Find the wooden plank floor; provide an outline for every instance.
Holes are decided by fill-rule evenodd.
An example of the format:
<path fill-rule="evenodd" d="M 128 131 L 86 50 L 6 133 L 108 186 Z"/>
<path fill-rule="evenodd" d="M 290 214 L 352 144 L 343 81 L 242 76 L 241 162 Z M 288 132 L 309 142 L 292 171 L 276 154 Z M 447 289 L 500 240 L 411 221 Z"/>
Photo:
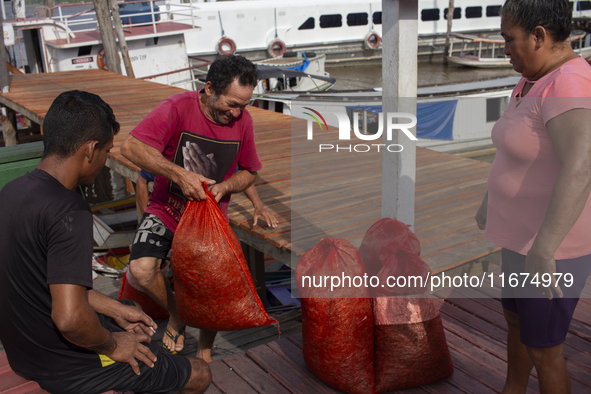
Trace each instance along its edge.
<path fill-rule="evenodd" d="M 291 264 L 290 255 L 300 255 L 325 236 L 345 237 L 358 247 L 366 230 L 375 221 L 367 218 L 379 218 L 381 181 L 371 166 L 378 163 L 379 156 L 374 155 L 365 166 L 348 162 L 347 157 L 341 157 L 338 171 L 321 171 L 317 165 L 306 165 L 305 157 L 292 157 L 292 149 L 301 143 L 291 141 L 292 119 L 288 116 L 256 108 L 249 107 L 255 124 L 257 148 L 264 166 L 256 182 L 257 190 L 266 207 L 278 217 L 280 222 L 276 229 L 252 228 L 252 207 L 244 195 L 235 195 L 229 208 L 230 223 L 253 235 L 265 245 L 282 252 L 288 257 L 281 262 Z M 415 230 L 422 246 L 422 255 L 435 273 L 463 264 L 498 250 L 477 228 L 473 217 L 485 191 L 489 164 L 417 147 Z M 98 94 L 111 105 L 121 126 L 108 162 L 127 177 L 139 169 L 120 155 L 119 149 L 122 141 L 134 127 L 162 100 L 183 90 L 163 85 L 134 79 L 100 70 L 85 70 L 47 74 L 13 75 L 9 93 L 0 95 L 0 102 L 24 114 L 36 122 L 41 122 L 53 99 L 61 92 L 74 89 L 86 90 Z M 307 175 L 296 179 L 296 184 L 310 186 L 305 193 L 292 190 L 292 165 L 300 172 L 310 171 Z M 322 199 L 317 197 L 323 189 Z"/>

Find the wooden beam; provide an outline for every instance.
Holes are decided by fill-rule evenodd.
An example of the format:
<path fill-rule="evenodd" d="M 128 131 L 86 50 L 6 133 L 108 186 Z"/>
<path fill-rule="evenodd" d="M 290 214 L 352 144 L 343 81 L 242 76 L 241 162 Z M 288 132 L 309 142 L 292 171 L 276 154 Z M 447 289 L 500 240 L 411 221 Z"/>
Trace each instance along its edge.
<path fill-rule="evenodd" d="M 9 77 L 7 63 L 8 63 L 7 54 L 4 42 L 4 34 L 2 34 L 2 38 L 0 41 L 0 91 L 3 93 L 8 93 L 10 89 L 9 88 Z M 3 18 L 0 12 L 0 28 L 3 23 Z"/>
<path fill-rule="evenodd" d="M 135 76 L 129 55 L 128 49 L 125 37 L 119 12 L 119 5 L 116 0 L 110 0 L 110 4 L 113 21 L 115 28 L 115 33 L 117 37 L 120 51 L 122 55 L 127 76 L 135 78 Z"/>
<path fill-rule="evenodd" d="M 99 23 L 100 33 L 107 66 L 109 71 L 114 72 L 122 75 L 119 57 L 117 51 L 117 46 L 113 32 L 113 27 L 108 3 L 103 0 L 93 0 L 95 10 L 98 23 Z"/>

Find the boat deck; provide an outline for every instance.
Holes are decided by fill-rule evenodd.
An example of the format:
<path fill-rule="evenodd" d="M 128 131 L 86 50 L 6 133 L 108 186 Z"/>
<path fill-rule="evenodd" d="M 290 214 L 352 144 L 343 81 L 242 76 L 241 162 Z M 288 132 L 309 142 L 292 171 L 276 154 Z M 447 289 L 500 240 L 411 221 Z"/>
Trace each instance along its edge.
<path fill-rule="evenodd" d="M 279 227 L 275 229 L 252 228 L 252 207 L 242 195 L 235 195 L 229 208 L 230 221 L 239 238 L 256 249 L 288 265 L 325 235 L 350 239 L 356 247 L 371 223 L 356 220 L 364 214 L 358 210 L 364 207 L 375 213 L 378 207 L 374 198 L 366 201 L 370 205 L 358 203 L 367 195 L 367 174 L 347 172 L 341 179 L 336 173 L 311 172 L 308 179 L 314 179 L 313 187 L 323 187 L 330 181 L 334 191 L 308 204 L 303 199 L 294 202 L 306 210 L 292 213 L 291 171 L 292 167 L 290 144 L 292 121 L 289 116 L 256 108 L 249 107 L 255 124 L 258 151 L 264 167 L 255 183 L 261 199 L 268 209 L 279 217 Z M 415 204 L 415 231 L 422 245 L 422 255 L 435 273 L 450 269 L 478 259 L 498 250 L 476 226 L 473 216 L 486 189 L 486 180 L 489 164 L 417 147 L 416 199 Z M 120 155 L 119 148 L 122 141 L 137 124 L 162 100 L 183 90 L 151 82 L 134 79 L 101 70 L 85 70 L 44 74 L 12 75 L 10 93 L 0 94 L 0 103 L 22 113 L 34 122 L 41 123 L 53 99 L 61 92 L 74 89 L 81 89 L 98 94 L 112 107 L 121 127 L 106 165 L 135 182 L 139 168 Z M 306 216 L 325 215 L 321 231 L 312 227 L 304 244 L 292 238 L 292 226 L 297 225 L 297 234 L 306 234 Z M 374 177 L 372 185 L 377 185 Z"/>

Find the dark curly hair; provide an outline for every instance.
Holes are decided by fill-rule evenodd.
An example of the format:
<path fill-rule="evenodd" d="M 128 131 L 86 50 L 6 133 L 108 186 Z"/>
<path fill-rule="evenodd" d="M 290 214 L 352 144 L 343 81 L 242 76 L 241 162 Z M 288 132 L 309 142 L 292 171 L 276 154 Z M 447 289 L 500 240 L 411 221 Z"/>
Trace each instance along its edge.
<path fill-rule="evenodd" d="M 541 26 L 545 28 L 558 43 L 564 41 L 569 37 L 572 27 L 572 10 L 568 0 L 507 0 L 500 11 L 500 16 L 506 21 L 516 26 L 521 27 L 526 34 L 531 34 L 537 26 Z"/>
<path fill-rule="evenodd" d="M 110 106 L 97 95 L 83 91 L 74 90 L 62 93 L 53 101 L 43 121 L 43 138 L 44 150 L 43 157 L 54 155 L 63 158 L 71 157 L 86 141 L 98 141 L 98 148 L 102 149 L 118 132 L 120 127 Z"/>
<path fill-rule="evenodd" d="M 211 64 L 206 78 L 206 82 L 211 82 L 214 91 L 216 96 L 224 94 L 228 91 L 229 87 L 237 77 L 241 86 L 250 86 L 255 87 L 258 80 L 257 68 L 251 61 L 240 55 L 227 55 L 216 60 Z"/>

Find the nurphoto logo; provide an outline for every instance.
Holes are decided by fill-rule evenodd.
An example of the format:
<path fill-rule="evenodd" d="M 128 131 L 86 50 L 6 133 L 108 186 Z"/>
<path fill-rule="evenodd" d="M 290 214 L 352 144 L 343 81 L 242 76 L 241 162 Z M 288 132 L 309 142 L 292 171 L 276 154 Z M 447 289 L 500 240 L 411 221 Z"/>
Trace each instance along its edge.
<path fill-rule="evenodd" d="M 417 119 L 414 114 L 406 113 L 386 113 L 386 125 L 384 128 L 384 114 L 379 112 L 378 119 L 379 124 L 377 131 L 372 134 L 365 134 L 359 131 L 359 112 L 353 112 L 353 132 L 356 138 L 365 141 L 373 141 L 383 138 L 384 130 L 386 131 L 386 140 L 391 142 L 394 130 L 401 131 L 412 141 L 416 141 L 417 139 L 410 130 L 417 125 Z M 333 150 L 337 152 L 364 153 L 369 152 L 375 149 L 377 152 L 386 151 L 394 153 L 403 151 L 403 146 L 400 144 L 377 143 L 369 144 L 331 144 L 323 143 L 319 145 L 319 152 L 328 151 Z M 328 126 L 326 121 L 322 114 L 318 111 L 308 107 L 303 108 L 311 112 L 303 112 L 311 118 L 307 120 L 307 140 L 313 140 L 314 136 L 313 126 L 314 122 L 317 123 L 321 131 L 327 130 Z M 334 112 L 329 112 L 336 116 L 339 124 L 339 141 L 344 141 L 351 140 L 351 123 L 348 115 L 344 113 Z M 411 120 L 409 122 L 399 123 L 401 119 Z"/>

